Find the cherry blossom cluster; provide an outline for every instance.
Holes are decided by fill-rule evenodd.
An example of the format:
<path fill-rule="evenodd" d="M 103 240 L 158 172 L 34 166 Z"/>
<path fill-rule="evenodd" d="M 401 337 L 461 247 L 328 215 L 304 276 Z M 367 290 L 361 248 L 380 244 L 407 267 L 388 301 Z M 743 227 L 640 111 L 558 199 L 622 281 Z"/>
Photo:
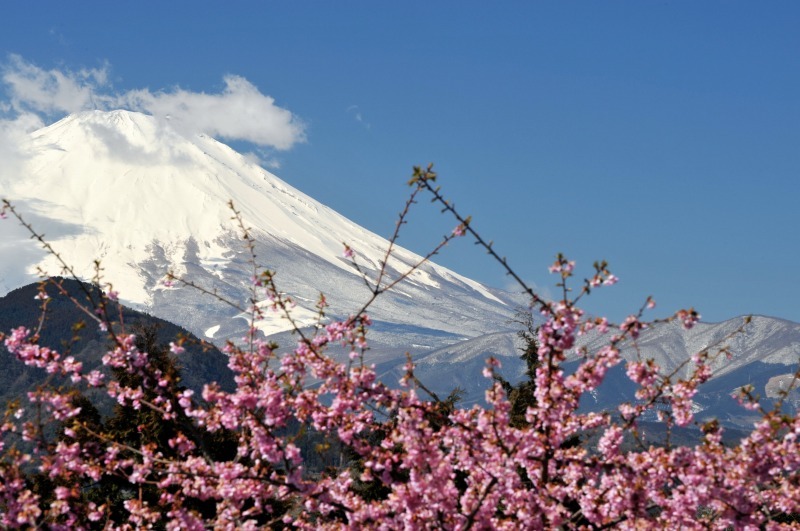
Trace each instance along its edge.
<path fill-rule="evenodd" d="M 692 399 L 710 374 L 716 354 L 704 350 L 686 362 L 685 371 L 666 372 L 650 359 L 627 360 L 621 355 L 649 325 L 642 316 L 655 303 L 649 298 L 638 312 L 617 325 L 605 318 L 587 315 L 577 303 L 593 289 L 618 282 L 601 262 L 572 299 L 568 285 L 577 264 L 560 255 L 550 269 L 558 278 L 564 296 L 555 301 L 532 296 L 531 310 L 539 313 L 537 364 L 531 378 L 534 391 L 525 408 L 524 423 L 512 423 L 512 399 L 493 377 L 501 363 L 489 358 L 484 374 L 490 383 L 483 405 L 464 407 L 428 396 L 411 359 L 400 382 L 381 382 L 369 356 L 370 320 L 365 308 L 352 316 L 323 322 L 326 300 L 319 298 L 320 322 L 313 329 L 296 327 L 297 343 L 287 350 L 258 336 L 259 301 L 252 300 L 253 322 L 245 337 L 224 347 L 237 386 L 231 392 L 210 381 L 199 394 L 176 387 L 154 364 L 152 356 L 136 347 L 136 337 L 105 317 L 97 324 L 113 344 L 102 360 L 105 370 L 85 373 L 80 361 L 38 344 L 38 336 L 21 326 L 2 336 L 3 345 L 20 363 L 68 379 L 69 388 L 44 387 L 30 392 L 25 403 L 12 404 L 0 425 L 0 525 L 5 528 L 104 529 L 253 529 L 269 526 L 302 529 L 596 529 L 601 528 L 774 529 L 798 527 L 800 508 L 800 418 L 779 409 L 763 411 L 752 432 L 737 445 L 723 445 L 723 428 L 715 421 L 702 425 L 702 441 L 693 447 L 645 442 L 637 428 L 644 415 L 657 415 L 667 428 L 695 424 Z M 180 427 L 165 444 L 120 442 L 82 420 L 77 390 L 103 391 L 121 405 L 155 412 L 160 420 Z M 585 412 L 580 402 L 598 388 L 611 368 L 622 365 L 637 389 L 635 401 L 604 412 Z M 342 456 L 337 465 L 321 471 L 308 466 L 312 453 L 326 450 L 302 446 L 302 435 L 315 432 Z M 274 310 L 291 314 L 291 300 L 276 288 L 271 273 L 253 274 L 253 285 Z M 134 492 L 118 506 L 86 497 L 90 486 L 112 477 Z M 235 456 L 215 459 L 204 441 L 216 434 L 234 440 Z M 416 169 L 411 184 L 425 191 L 437 177 L 430 169 Z M 690 329 L 700 318 L 694 310 L 680 310 L 670 318 Z M 577 340 L 584 334 L 596 334 L 605 344 L 590 351 Z M 458 216 L 459 224 L 451 236 L 474 234 L 469 219 Z M 34 486 L 33 476 L 45 477 L 55 486 L 50 494 Z M 157 502 L 148 501 L 134 493 L 155 486 L 160 492 Z M 740 397 L 746 404 L 759 406 L 746 389 Z M 578 368 L 568 374 L 564 362 L 578 358 Z M 184 352 L 181 340 L 169 345 L 173 355 Z M 346 246 L 345 256 L 355 260 L 356 251 Z M 383 291 L 377 281 L 374 296 Z"/>

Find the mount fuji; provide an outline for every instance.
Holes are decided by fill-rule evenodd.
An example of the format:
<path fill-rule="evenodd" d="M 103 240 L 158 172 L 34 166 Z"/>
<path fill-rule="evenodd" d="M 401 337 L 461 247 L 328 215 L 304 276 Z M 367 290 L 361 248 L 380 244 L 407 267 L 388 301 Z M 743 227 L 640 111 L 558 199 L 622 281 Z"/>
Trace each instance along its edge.
<path fill-rule="evenodd" d="M 205 135 L 184 133 L 179 123 L 129 111 L 78 113 L 30 134 L 20 147 L 23 163 L 17 175 L 0 177 L 0 196 L 11 200 L 27 220 L 42 233 L 80 278 L 93 279 L 96 259 L 101 265 L 104 282 L 111 282 L 125 304 L 175 323 L 219 345 L 228 340 L 239 341 L 249 326 L 247 317 L 224 302 L 187 287 L 165 287 L 162 281 L 169 270 L 243 307 L 251 296 L 252 265 L 227 203 L 232 199 L 254 239 L 258 265 L 276 272 L 276 285 L 298 302 L 292 316 L 303 326 L 316 322 L 315 304 L 321 292 L 328 298 L 330 318 L 342 318 L 358 310 L 371 295 L 351 261 L 342 257 L 345 243 L 354 250 L 362 270 L 374 277 L 390 243 L 304 194 L 225 145 Z M 524 375 L 513 317 L 524 299 L 512 293 L 490 288 L 429 261 L 371 306 L 370 359 L 390 385 L 401 376 L 408 351 L 417 363 L 417 374 L 430 390 L 445 394 L 458 385 L 466 390 L 465 403 L 480 401 L 489 382 L 480 374 L 489 355 L 502 359 L 504 377 L 514 382 Z M 671 322 L 644 330 L 637 344 L 623 349 L 625 358 L 652 357 L 665 369 L 672 372 L 693 353 L 724 340 L 732 355 L 715 366 L 715 375 L 696 398 L 698 416 L 714 416 L 734 426 L 747 422 L 747 414 L 728 397 L 737 388 L 750 382 L 762 396 L 775 400 L 786 386 L 793 385 L 800 349 L 800 324 L 758 316 L 740 333 L 741 318 L 715 324 L 701 324 L 687 332 Z M 7 220 L 0 225 L 0 295 L 38 279 L 37 270 L 53 275 L 62 273 L 58 262 L 38 248 L 24 229 Z M 585 407 L 606 409 L 623 400 L 632 400 L 633 390 L 621 367 L 617 367 Z M 277 314 L 267 313 L 257 326 L 284 348 L 293 345 L 289 322 Z M 422 257 L 408 250 L 396 247 L 386 267 L 390 278 L 396 278 Z M 800 408 L 800 394 L 787 395 L 786 405 Z M 592 351 L 601 339 L 586 337 L 581 340 Z"/>
<path fill-rule="evenodd" d="M 189 288 L 165 287 L 162 281 L 169 270 L 237 304 L 247 306 L 253 269 L 227 203 L 232 200 L 255 240 L 259 266 L 277 272 L 276 283 L 298 303 L 292 316 L 303 326 L 316 320 L 315 303 L 322 292 L 330 303 L 329 316 L 342 318 L 359 309 L 371 294 L 351 262 L 342 256 L 345 242 L 355 251 L 359 265 L 370 276 L 376 275 L 389 244 L 387 240 L 363 228 L 296 189 L 227 146 L 207 136 L 183 133 L 178 125 L 140 113 L 119 110 L 109 112 L 91 111 L 73 115 L 31 134 L 23 146 L 24 165 L 18 177 L 2 181 L 2 195 L 11 200 L 83 279 L 93 278 L 96 259 L 101 263 L 104 282 L 110 282 L 124 303 L 180 325 L 219 344 L 228 339 L 240 340 L 249 322 L 227 304 Z M 374 303 L 369 312 L 375 325 L 370 335 L 376 363 L 405 359 L 406 350 L 416 356 L 464 340 L 508 329 L 519 299 L 511 294 L 487 287 L 429 261 Z M 54 275 L 61 272 L 57 261 L 36 248 L 22 229 L 7 221 L 0 228 L 0 252 L 15 259 L 2 261 L 0 268 L 0 294 L 35 280 L 37 269 Z M 389 278 L 395 278 L 422 257 L 397 247 L 388 262 Z M 266 334 L 282 338 L 291 325 L 280 315 L 266 312 L 267 319 L 256 324 Z"/>

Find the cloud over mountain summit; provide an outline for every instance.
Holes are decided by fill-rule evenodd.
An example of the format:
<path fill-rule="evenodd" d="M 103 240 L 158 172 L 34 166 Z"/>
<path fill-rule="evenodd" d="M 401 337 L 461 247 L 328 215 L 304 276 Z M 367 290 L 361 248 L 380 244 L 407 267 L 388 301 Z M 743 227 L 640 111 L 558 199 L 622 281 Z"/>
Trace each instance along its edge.
<path fill-rule="evenodd" d="M 109 80 L 110 65 L 105 64 L 97 68 L 73 70 L 66 68 L 46 69 L 27 61 L 19 55 L 10 55 L 0 69 L 0 92 L 4 96 L 0 101 L 0 139 L 41 128 L 45 123 L 45 118 L 59 118 L 64 115 L 87 110 L 108 110 L 120 108 L 142 112 L 164 119 L 169 118 L 173 127 L 179 128 L 189 133 L 203 133 L 226 140 L 243 140 L 267 149 L 286 150 L 306 140 L 305 123 L 289 110 L 276 104 L 274 98 L 262 93 L 256 86 L 242 76 L 228 74 L 223 77 L 224 87 L 219 93 L 195 92 L 178 87 L 156 91 L 146 88 L 116 92 Z"/>

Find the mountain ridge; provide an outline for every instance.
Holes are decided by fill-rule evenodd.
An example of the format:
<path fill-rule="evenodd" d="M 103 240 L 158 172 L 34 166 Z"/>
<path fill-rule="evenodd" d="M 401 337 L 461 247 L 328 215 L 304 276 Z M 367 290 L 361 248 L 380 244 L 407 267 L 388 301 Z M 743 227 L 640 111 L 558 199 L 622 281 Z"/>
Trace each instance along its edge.
<path fill-rule="evenodd" d="M 86 294 L 90 294 L 97 304 L 102 290 L 85 282 L 82 287 L 73 279 L 53 278 L 42 285 L 49 298 L 44 325 L 38 333 L 38 344 L 63 353 L 65 344 L 69 344 L 70 355 L 83 364 L 86 372 L 95 369 L 103 370 L 101 359 L 111 345 L 109 335 L 90 324 L 78 332 L 73 328 L 76 323 L 86 320 L 86 316 L 78 306 L 55 288 L 55 283 L 81 303 L 91 306 Z M 200 394 L 205 383 L 216 381 L 224 389 L 231 391 L 235 388 L 233 373 L 228 367 L 227 357 L 212 344 L 202 342 L 183 328 L 165 320 L 139 312 L 107 300 L 115 331 L 121 315 L 128 333 L 140 327 L 150 327 L 156 334 L 159 345 L 166 345 L 180 336 L 184 338 L 185 353 L 173 357 L 182 369 L 182 384 Z M 36 331 L 42 313 L 41 302 L 37 297 L 40 287 L 38 282 L 14 289 L 0 298 L 0 332 L 7 333 L 20 326 Z M 0 348 L 0 366 L 5 367 L 0 377 L 0 407 L 53 378 L 42 369 L 25 366 L 14 358 L 5 348 Z M 110 411 L 109 398 L 102 393 L 94 393 L 106 411 Z M 55 385 L 63 382 L 56 378 Z"/>

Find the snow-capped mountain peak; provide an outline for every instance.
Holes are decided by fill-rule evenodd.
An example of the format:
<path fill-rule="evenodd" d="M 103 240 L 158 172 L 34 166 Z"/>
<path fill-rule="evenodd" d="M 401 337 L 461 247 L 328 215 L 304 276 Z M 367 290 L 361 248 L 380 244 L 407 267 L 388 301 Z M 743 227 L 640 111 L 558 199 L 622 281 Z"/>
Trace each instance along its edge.
<path fill-rule="evenodd" d="M 23 150 L 28 156 L 23 175 L 12 182 L 3 183 L 3 193 L 42 224 L 64 259 L 84 278 L 92 278 L 95 258 L 101 260 L 105 276 L 128 302 L 174 320 L 173 312 L 164 309 L 165 300 L 170 298 L 157 283 L 167 270 L 188 275 L 241 302 L 246 299 L 242 249 L 227 201 L 232 200 L 261 247 L 262 264 L 278 271 L 289 291 L 313 301 L 319 291 L 325 291 L 331 300 L 345 286 L 345 306 L 365 297 L 363 284 L 350 262 L 342 258 L 343 241 L 355 249 L 364 268 L 377 268 L 387 249 L 388 242 L 296 189 L 227 146 L 207 136 L 183 133 L 178 124 L 139 113 L 119 110 L 110 112 L 92 111 L 72 115 L 31 134 Z M 395 296 L 414 299 L 421 306 L 458 295 L 446 312 L 453 312 L 461 318 L 422 319 L 412 324 L 469 336 L 494 325 L 485 323 L 484 310 L 498 315 L 487 323 L 502 323 L 510 309 L 505 296 L 438 265 L 428 264 L 415 273 Z M 32 280 L 37 265 L 54 274 L 60 271 L 53 258 L 23 253 L 29 261 L 0 269 L 6 291 Z M 389 264 L 400 270 L 420 259 L 419 255 L 398 248 Z M 195 316 L 182 323 L 198 334 L 220 324 L 217 316 L 210 320 Z M 392 316 L 409 313 L 388 302 L 380 306 Z M 454 307 L 470 298 L 467 311 Z M 264 331 L 285 329 L 272 323 Z"/>

